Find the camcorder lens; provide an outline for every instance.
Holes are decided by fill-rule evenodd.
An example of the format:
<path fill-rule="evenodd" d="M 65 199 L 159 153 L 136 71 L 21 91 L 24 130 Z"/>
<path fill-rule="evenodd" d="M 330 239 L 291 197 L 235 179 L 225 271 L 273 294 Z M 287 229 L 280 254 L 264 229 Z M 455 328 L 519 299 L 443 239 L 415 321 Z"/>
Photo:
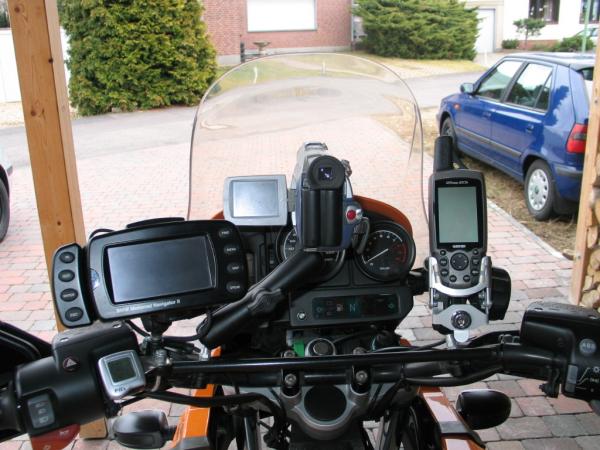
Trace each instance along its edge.
<path fill-rule="evenodd" d="M 318 175 L 319 181 L 332 181 L 334 177 L 334 172 L 332 167 L 331 166 L 328 166 L 324 167 L 320 167 L 318 170 Z"/>

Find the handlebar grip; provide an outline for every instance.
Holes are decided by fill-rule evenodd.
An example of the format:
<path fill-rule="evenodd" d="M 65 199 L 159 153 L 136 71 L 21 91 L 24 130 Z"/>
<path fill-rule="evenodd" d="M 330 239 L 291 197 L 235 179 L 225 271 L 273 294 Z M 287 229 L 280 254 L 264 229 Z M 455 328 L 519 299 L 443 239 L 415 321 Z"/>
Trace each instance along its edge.
<path fill-rule="evenodd" d="M 214 348 L 227 342 L 240 332 L 250 327 L 256 320 L 266 316 L 283 297 L 275 296 L 265 299 L 273 304 L 264 308 L 256 304 L 259 296 L 265 292 L 286 291 L 298 284 L 305 282 L 306 278 L 320 268 L 322 263 L 322 257 L 321 253 L 298 252 L 281 264 L 261 281 L 252 287 L 243 299 L 225 306 L 214 313 L 211 322 L 211 326 L 201 341 L 209 348 Z"/>
<path fill-rule="evenodd" d="M 0 430 L 9 430 L 22 431 L 22 427 L 19 418 L 17 403 L 12 384 L 11 382 L 7 388 L 0 392 Z"/>

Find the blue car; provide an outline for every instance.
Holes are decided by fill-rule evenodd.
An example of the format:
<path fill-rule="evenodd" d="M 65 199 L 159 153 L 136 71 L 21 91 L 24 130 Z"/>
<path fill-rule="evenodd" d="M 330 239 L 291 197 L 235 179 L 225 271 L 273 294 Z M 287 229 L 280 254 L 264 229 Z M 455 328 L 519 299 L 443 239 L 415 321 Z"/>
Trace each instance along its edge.
<path fill-rule="evenodd" d="M 571 213 L 575 211 L 579 196 L 588 123 L 592 80 L 595 60 L 593 55 L 568 53 L 522 53 L 504 57 L 475 83 L 464 83 L 460 88 L 461 92 L 444 98 L 437 116 L 441 134 L 452 136 L 456 150 L 497 168 L 523 183 L 526 203 L 531 214 L 538 220 L 544 220 L 555 214 Z"/>

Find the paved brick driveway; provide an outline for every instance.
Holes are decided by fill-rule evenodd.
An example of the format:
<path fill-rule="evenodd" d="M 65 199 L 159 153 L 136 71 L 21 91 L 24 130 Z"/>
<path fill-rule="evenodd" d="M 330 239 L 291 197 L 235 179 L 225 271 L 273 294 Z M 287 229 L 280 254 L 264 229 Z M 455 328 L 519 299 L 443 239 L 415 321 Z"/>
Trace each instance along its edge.
<path fill-rule="evenodd" d="M 86 229 L 88 233 L 98 227 L 119 228 L 132 221 L 159 216 L 185 215 L 187 194 L 188 145 L 176 145 L 89 158 L 79 161 L 78 165 Z M 12 222 L 8 237 L 0 246 L 0 318 L 49 340 L 55 333 L 51 299 L 42 248 L 30 171 L 29 167 L 18 167 L 11 178 L 12 188 Z M 600 419 L 591 413 L 587 404 L 562 398 L 554 400 L 543 397 L 537 387 L 539 382 L 496 376 L 474 386 L 487 386 L 504 391 L 514 399 L 511 419 L 496 429 L 480 432 L 491 449 L 568 449 L 573 448 L 600 449 Z M 490 325 L 488 329 L 504 329 L 516 327 L 524 310 L 530 302 L 540 299 L 565 301 L 568 290 L 571 264 L 540 241 L 500 210 L 491 205 L 489 213 L 489 248 L 495 264 L 509 269 L 513 280 L 513 292 L 510 310 L 504 322 Z M 440 338 L 432 329 L 429 314 L 424 304 L 417 302 L 413 311 L 401 326 L 403 335 L 422 343 Z M 120 448 L 114 442 L 78 440 L 73 448 Z M 174 420 L 182 412 L 182 407 L 146 401 L 144 407 L 161 407 Z M 2 449 L 30 449 L 27 439 L 21 438 L 1 445 Z M 446 389 L 450 398 L 455 398 L 460 389 Z M 180 331 L 189 334 L 190 325 L 184 325 Z M 422 237 L 424 230 L 417 230 Z"/>

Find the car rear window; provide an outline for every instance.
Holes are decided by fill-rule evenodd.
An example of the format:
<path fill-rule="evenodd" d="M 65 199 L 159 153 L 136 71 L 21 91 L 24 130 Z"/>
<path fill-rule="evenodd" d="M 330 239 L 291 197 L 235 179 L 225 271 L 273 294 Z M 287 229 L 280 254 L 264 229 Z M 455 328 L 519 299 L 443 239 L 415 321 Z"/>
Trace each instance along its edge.
<path fill-rule="evenodd" d="M 579 73 L 583 76 L 584 80 L 589 81 L 593 81 L 594 68 L 592 67 L 588 68 L 586 68 L 579 70 Z"/>
<path fill-rule="evenodd" d="M 526 107 L 544 110 L 548 108 L 548 103 L 550 87 L 551 83 L 552 67 L 544 65 L 530 63 L 522 72 L 512 87 L 510 92 L 506 100 L 507 102 Z"/>
<path fill-rule="evenodd" d="M 501 99 L 512 78 L 523 63 L 519 61 L 510 60 L 503 62 L 494 69 L 484 80 L 480 85 L 477 91 L 477 95 L 497 100 Z"/>

